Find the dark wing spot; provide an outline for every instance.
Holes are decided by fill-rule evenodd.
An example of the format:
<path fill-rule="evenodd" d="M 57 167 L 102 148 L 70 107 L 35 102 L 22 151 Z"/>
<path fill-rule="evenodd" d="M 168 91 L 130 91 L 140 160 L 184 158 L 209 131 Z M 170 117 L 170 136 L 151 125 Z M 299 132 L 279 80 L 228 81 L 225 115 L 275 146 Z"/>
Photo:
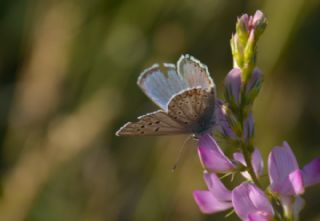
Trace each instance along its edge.
<path fill-rule="evenodd" d="M 140 134 L 144 134 L 144 131 L 141 131 Z"/>
<path fill-rule="evenodd" d="M 148 125 L 151 126 L 152 124 L 152 122 L 149 122 Z"/>
<path fill-rule="evenodd" d="M 156 127 L 154 131 L 157 132 L 159 131 L 160 127 L 157 127 L 157 129 Z"/>
<path fill-rule="evenodd" d="M 141 124 L 140 128 L 144 128 L 146 126 L 142 125 Z"/>
<path fill-rule="evenodd" d="M 159 124 L 160 122 L 161 121 L 156 121 L 155 124 Z"/>

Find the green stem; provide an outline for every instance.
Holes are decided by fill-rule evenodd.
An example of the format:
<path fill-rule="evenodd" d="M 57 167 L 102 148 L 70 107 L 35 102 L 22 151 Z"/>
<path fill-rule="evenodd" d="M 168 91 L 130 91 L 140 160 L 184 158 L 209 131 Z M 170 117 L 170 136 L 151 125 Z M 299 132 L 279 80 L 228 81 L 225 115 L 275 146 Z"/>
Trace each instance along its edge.
<path fill-rule="evenodd" d="M 244 136 L 243 138 L 244 126 L 244 122 L 246 117 L 245 114 L 244 105 L 245 107 L 245 93 L 246 83 L 248 82 L 244 81 L 242 85 L 243 85 L 241 91 L 241 103 L 242 103 L 240 107 L 240 118 L 242 133 L 241 146 L 242 152 L 244 156 L 244 159 L 246 163 L 247 171 L 251 177 L 252 181 L 260 188 L 262 188 L 262 187 L 254 171 L 252 164 L 252 160 L 251 153 L 250 149 L 252 149 L 248 143 L 249 142 L 246 142 Z"/>
<path fill-rule="evenodd" d="M 260 188 L 262 188 L 262 187 L 254 171 L 251 161 L 251 154 L 249 150 L 250 147 L 249 147 L 244 144 L 246 143 L 242 141 L 242 143 L 241 147 L 244 157 L 246 164 L 247 171 L 251 177 L 252 181 Z"/>

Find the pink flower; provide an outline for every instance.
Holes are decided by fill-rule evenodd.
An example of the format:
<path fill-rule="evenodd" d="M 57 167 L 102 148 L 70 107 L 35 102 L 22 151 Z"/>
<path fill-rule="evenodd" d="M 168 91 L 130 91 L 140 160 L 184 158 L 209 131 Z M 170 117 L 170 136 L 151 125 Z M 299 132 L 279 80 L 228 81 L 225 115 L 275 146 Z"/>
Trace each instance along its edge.
<path fill-rule="evenodd" d="M 268 164 L 270 183 L 270 187 L 272 191 L 279 194 L 283 196 L 296 196 L 304 193 L 304 187 L 314 185 L 320 183 L 320 158 L 315 159 L 309 163 L 301 170 L 298 165 L 296 158 L 287 142 L 283 142 L 282 146 L 275 147 L 269 155 Z"/>
<path fill-rule="evenodd" d="M 200 138 L 198 148 L 198 153 L 201 161 L 204 167 L 213 172 L 218 173 L 224 173 L 229 172 L 235 169 L 235 166 L 223 152 L 217 143 L 209 134 L 206 134 L 201 137 Z"/>
<path fill-rule="evenodd" d="M 259 149 L 255 148 L 252 154 L 251 162 L 255 173 L 257 177 L 262 176 L 264 166 L 262 157 L 260 152 Z M 246 166 L 246 163 L 243 154 L 240 152 L 236 152 L 233 154 L 233 158 L 240 163 L 245 166 Z M 247 171 L 241 173 L 246 179 L 251 180 L 251 177 Z"/>
<path fill-rule="evenodd" d="M 226 210 L 232 208 L 231 197 L 231 193 L 224 185 L 216 174 L 214 173 L 208 174 L 210 173 L 205 172 L 204 174 L 204 178 L 209 190 L 197 190 L 193 192 L 193 196 L 196 202 L 200 209 L 203 213 L 214 213 Z"/>
<path fill-rule="evenodd" d="M 265 221 L 272 220 L 274 213 L 272 206 L 270 202 L 263 191 L 258 188 L 258 187 L 251 183 L 242 183 L 232 191 L 232 203 L 235 211 L 238 216 L 244 221 Z"/>

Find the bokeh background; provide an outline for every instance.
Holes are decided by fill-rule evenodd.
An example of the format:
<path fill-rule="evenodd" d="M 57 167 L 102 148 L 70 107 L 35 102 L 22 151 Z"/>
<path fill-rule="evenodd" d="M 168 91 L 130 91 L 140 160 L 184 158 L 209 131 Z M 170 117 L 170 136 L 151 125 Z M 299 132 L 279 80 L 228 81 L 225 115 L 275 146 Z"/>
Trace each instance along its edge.
<path fill-rule="evenodd" d="M 232 66 L 229 40 L 235 25 L 236 17 L 246 12 L 252 13 L 259 8 L 268 16 L 269 24 L 259 43 L 258 65 L 265 73 L 265 83 L 254 107 L 256 120 L 256 145 L 261 148 L 265 159 L 270 149 L 284 140 L 289 142 L 297 155 L 301 166 L 320 154 L 320 2 L 316 0 L 272 0 L 258 1 L 232 0 L 77 0 L 0 0 L 0 190 L 0 221 L 7 221 L 162 221 L 181 220 L 186 221 L 223 220 L 225 215 L 205 216 L 200 213 L 191 195 L 192 190 L 206 188 L 202 178 L 202 169 L 196 155 L 195 141 L 190 141 L 176 171 L 170 172 L 186 137 L 115 137 L 114 133 L 122 124 L 156 108 L 136 85 L 136 79 L 142 70 L 156 62 L 175 62 L 182 53 L 189 53 L 207 64 L 216 83 L 219 94 L 223 94 L 223 78 Z M 320 220 L 320 187 L 308 188 L 304 197 L 307 201 L 302 220 Z M 234 214 L 228 220 L 237 220 Z"/>

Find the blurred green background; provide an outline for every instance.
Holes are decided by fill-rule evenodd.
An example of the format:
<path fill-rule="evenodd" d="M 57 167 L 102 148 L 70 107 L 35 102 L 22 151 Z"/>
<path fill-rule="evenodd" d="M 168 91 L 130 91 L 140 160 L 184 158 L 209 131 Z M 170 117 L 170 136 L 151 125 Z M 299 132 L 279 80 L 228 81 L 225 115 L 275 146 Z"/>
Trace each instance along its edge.
<path fill-rule="evenodd" d="M 156 62 L 166 62 L 175 63 L 182 53 L 189 53 L 207 64 L 216 84 L 221 98 L 223 93 L 223 79 L 232 66 L 229 40 L 235 25 L 236 17 L 244 13 L 251 13 L 260 8 L 269 19 L 269 24 L 259 43 L 258 65 L 265 73 L 265 83 L 255 105 L 256 129 L 256 145 L 261 148 L 265 159 L 270 149 L 284 140 L 288 141 L 296 153 L 301 166 L 320 154 L 320 75 L 319 71 L 320 47 L 320 2 L 316 0 L 268 0 L 263 1 L 227 0 L 60 0 L 55 1 L 33 0 L 0 0 L 0 167 L 1 171 L 0 221 L 114 221 L 223 220 L 225 214 L 203 216 L 192 199 L 192 190 L 206 188 L 202 178 L 202 169 L 196 154 L 196 143 L 191 141 L 177 170 L 172 174 L 171 169 L 186 137 L 115 137 L 114 133 L 122 124 L 156 108 L 136 85 L 136 79 L 142 70 Z M 307 201 L 302 220 L 320 220 L 320 190 L 318 186 L 308 189 L 304 197 Z M 234 214 L 228 220 L 237 220 Z"/>

